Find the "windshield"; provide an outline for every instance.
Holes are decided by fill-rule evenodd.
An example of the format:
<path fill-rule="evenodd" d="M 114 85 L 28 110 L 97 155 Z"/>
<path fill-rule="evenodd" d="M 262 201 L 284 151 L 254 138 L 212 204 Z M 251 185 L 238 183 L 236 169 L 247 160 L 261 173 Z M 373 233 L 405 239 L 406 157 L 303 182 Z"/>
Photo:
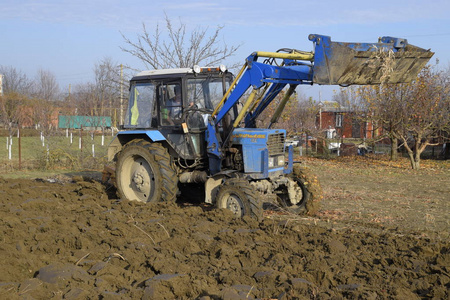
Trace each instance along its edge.
<path fill-rule="evenodd" d="M 151 83 L 136 83 L 131 86 L 128 107 L 125 118 L 124 127 L 129 128 L 150 128 L 152 124 L 152 116 L 157 116 L 153 112 L 154 108 L 155 98 L 155 86 Z"/>
<path fill-rule="evenodd" d="M 222 78 L 216 78 L 208 77 L 206 78 L 195 78 L 187 80 L 187 97 L 189 105 L 194 105 L 200 109 L 214 110 L 222 98 L 224 93 L 222 83 Z M 226 83 L 226 89 L 229 85 L 228 81 Z"/>

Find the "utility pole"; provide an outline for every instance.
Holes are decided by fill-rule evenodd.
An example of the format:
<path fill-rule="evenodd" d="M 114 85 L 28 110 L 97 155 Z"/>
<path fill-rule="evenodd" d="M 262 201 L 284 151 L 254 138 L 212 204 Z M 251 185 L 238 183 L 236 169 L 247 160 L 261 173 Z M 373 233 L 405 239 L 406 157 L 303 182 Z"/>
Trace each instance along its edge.
<path fill-rule="evenodd" d="M 322 130 L 322 110 L 323 104 L 321 100 L 321 91 L 319 91 L 319 130 Z"/>
<path fill-rule="evenodd" d="M 119 125 L 122 125 L 123 123 L 123 64 L 121 64 L 120 67 L 120 121 Z"/>

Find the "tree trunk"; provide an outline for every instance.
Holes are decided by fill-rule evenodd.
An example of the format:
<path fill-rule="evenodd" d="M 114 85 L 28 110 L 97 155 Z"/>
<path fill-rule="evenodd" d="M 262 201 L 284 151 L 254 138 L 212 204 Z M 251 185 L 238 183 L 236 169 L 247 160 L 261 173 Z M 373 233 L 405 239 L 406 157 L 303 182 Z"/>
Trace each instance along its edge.
<path fill-rule="evenodd" d="M 402 136 L 403 145 L 407 151 L 412 169 L 416 170 L 420 169 L 420 155 L 421 153 L 417 144 L 417 138 L 416 140 L 413 147 L 410 147 L 407 142 L 406 138 L 405 138 Z"/>
<path fill-rule="evenodd" d="M 426 148 L 429 144 L 427 141 L 423 142 L 419 142 L 421 141 L 420 135 L 419 137 L 416 137 L 414 147 L 415 148 L 411 149 L 407 148 L 410 157 L 412 169 L 416 170 L 420 169 L 421 155 L 421 154 Z"/>
<path fill-rule="evenodd" d="M 414 159 L 411 161 L 412 167 L 415 170 L 419 170 L 420 168 L 420 154 L 422 154 L 418 151 L 415 151 L 414 155 Z"/>
<path fill-rule="evenodd" d="M 392 137 L 390 138 L 391 144 L 391 148 L 390 157 L 391 161 L 396 161 L 398 158 L 398 150 L 397 152 L 398 144 L 398 139 L 396 137 Z"/>
<path fill-rule="evenodd" d="M 406 147 L 407 152 L 408 150 L 409 162 L 411 163 L 411 167 L 413 170 L 417 170 L 420 169 L 420 153 L 418 157 L 416 151 L 414 151 L 408 147 Z"/>

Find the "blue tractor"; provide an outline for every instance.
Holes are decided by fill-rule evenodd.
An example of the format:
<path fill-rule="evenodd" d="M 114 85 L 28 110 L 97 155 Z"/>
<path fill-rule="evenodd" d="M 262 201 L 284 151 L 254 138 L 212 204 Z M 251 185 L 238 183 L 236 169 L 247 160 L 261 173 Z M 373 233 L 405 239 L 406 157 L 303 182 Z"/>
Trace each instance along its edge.
<path fill-rule="evenodd" d="M 123 127 L 109 146 L 107 158 L 115 164 L 112 176 L 120 198 L 145 202 L 174 201 L 181 195 L 190 195 L 199 190 L 205 202 L 230 210 L 237 216 L 262 217 L 264 207 L 273 205 L 294 213 L 305 212 L 311 214 L 317 210 L 321 195 L 320 186 L 316 178 L 298 163 L 294 163 L 292 146 L 286 147 L 286 130 L 270 128 L 276 123 L 286 104 L 298 85 L 308 84 L 340 85 L 412 82 L 434 53 L 409 44 L 405 39 L 383 37 L 376 43 L 350 43 L 332 42 L 329 36 L 310 35 L 309 39 L 314 43 L 314 52 L 306 52 L 293 49 L 283 49 L 277 52 L 254 52 L 247 58 L 243 67 L 235 77 L 223 66 L 211 68 L 200 67 L 144 71 L 131 78 L 129 102 Z M 271 119 L 269 128 L 256 128 L 256 119 L 283 90 L 283 96 Z M 383 71 L 389 61 L 389 74 Z"/>

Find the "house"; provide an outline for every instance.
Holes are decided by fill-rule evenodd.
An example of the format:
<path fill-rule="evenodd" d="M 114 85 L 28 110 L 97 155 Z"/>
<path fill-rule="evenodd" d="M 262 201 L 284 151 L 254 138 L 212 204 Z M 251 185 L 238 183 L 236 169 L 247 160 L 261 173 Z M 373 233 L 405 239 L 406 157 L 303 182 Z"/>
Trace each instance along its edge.
<path fill-rule="evenodd" d="M 20 126 L 23 128 L 30 128 L 38 126 L 43 126 L 46 128 L 57 128 L 58 124 L 58 118 L 59 108 L 52 106 L 41 106 L 37 105 L 33 107 L 33 106 L 20 105 L 18 108 L 18 120 L 20 120 Z"/>
<path fill-rule="evenodd" d="M 363 121 L 362 114 L 357 112 L 350 108 L 341 106 L 336 102 L 321 102 L 320 110 L 316 120 L 318 127 L 326 132 L 326 138 L 362 138 L 371 139 L 375 133 L 378 137 L 379 132 L 374 132 L 374 127 L 372 122 L 364 120 Z"/>

